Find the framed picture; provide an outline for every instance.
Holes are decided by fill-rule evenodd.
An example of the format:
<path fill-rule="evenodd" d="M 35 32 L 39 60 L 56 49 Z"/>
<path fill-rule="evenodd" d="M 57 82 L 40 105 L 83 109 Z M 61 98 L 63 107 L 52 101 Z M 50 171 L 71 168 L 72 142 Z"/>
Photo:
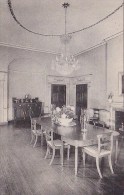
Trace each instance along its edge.
<path fill-rule="evenodd" d="M 119 95 L 124 95 L 124 72 L 119 72 L 119 77 L 118 75 L 119 81 L 119 88 L 118 86 L 119 91 Z"/>

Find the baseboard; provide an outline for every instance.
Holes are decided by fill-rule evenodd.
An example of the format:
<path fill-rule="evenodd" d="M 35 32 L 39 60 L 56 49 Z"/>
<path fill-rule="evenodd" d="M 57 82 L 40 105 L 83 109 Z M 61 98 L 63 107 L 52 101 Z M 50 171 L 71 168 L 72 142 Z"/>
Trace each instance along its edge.
<path fill-rule="evenodd" d="M 7 125 L 9 123 L 7 122 L 0 122 L 0 125 Z"/>
<path fill-rule="evenodd" d="M 14 122 L 14 120 L 10 120 L 9 119 L 8 124 L 13 124 Z"/>

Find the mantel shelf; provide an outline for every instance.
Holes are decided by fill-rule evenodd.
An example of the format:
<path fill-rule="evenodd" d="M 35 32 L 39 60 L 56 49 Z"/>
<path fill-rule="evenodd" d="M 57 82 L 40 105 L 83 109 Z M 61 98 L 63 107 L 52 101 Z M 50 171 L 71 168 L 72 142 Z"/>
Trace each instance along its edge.
<path fill-rule="evenodd" d="M 120 111 L 124 112 L 124 108 L 113 108 L 114 111 Z"/>

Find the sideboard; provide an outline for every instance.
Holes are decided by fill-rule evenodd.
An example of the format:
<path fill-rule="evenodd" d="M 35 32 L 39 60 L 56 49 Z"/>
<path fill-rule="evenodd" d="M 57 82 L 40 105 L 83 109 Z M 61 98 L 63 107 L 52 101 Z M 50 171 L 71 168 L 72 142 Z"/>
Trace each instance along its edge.
<path fill-rule="evenodd" d="M 32 117 L 39 117 L 42 113 L 43 111 L 42 106 L 42 102 L 37 101 L 39 102 L 14 102 L 13 100 L 13 114 L 14 122 L 21 120 L 29 120 L 31 116 Z"/>

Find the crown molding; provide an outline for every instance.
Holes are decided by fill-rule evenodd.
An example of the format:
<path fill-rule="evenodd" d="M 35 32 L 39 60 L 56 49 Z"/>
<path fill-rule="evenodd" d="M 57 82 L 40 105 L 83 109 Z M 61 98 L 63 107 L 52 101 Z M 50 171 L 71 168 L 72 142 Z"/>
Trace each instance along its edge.
<path fill-rule="evenodd" d="M 23 50 L 36 52 L 49 54 L 56 55 L 58 54 L 55 52 L 42 50 L 36 49 L 29 47 L 30 48 L 21 46 L 20 45 L 10 44 L 4 42 L 0 42 L 0 46 L 9 47 Z"/>
<path fill-rule="evenodd" d="M 123 31 L 121 31 L 117 33 L 105 38 L 102 42 L 98 44 L 88 48 L 88 49 L 82 51 L 74 55 L 74 56 L 78 56 L 84 53 L 89 52 L 89 51 L 99 47 L 106 44 L 107 42 L 119 36 L 123 35 Z"/>
<path fill-rule="evenodd" d="M 18 73 L 25 74 L 34 75 L 38 74 L 39 75 L 40 73 L 40 76 L 44 76 L 45 75 L 45 71 L 39 72 L 32 72 L 26 71 L 12 70 L 8 70 L 8 73 L 15 73 L 13 72 Z"/>
<path fill-rule="evenodd" d="M 9 73 L 6 71 L 0 71 L 0 73 Z"/>
<path fill-rule="evenodd" d="M 0 46 L 15 48 L 23 50 L 36 52 L 48 54 L 57 55 L 58 53 L 50 51 L 40 50 L 41 49 L 36 49 L 29 47 L 30 48 L 21 46 L 20 45 L 10 44 L 4 42 L 0 42 Z M 82 51 L 74 54 L 74 56 L 78 56 L 84 53 L 89 52 L 89 51 L 99 47 L 105 44 L 110 40 L 115 38 L 121 35 L 123 35 L 123 31 L 121 31 L 117 33 L 105 38 L 102 42 L 98 44 L 88 48 L 88 49 Z"/>

